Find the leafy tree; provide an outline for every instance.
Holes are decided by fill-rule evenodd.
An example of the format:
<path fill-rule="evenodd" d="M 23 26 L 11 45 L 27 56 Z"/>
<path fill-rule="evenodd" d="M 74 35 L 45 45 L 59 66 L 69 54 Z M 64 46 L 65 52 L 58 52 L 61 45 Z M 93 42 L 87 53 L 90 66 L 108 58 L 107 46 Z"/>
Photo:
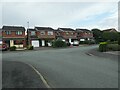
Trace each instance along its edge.
<path fill-rule="evenodd" d="M 96 28 L 91 30 L 93 32 L 93 36 L 97 44 L 98 43 L 102 41 L 102 31 L 99 29 Z"/>
<path fill-rule="evenodd" d="M 119 36 L 118 32 L 103 32 L 102 37 L 104 41 L 117 41 Z"/>
<path fill-rule="evenodd" d="M 54 41 L 52 45 L 54 48 L 67 47 L 67 46 L 66 42 L 58 40 Z"/>
<path fill-rule="evenodd" d="M 120 36 L 118 39 L 118 43 L 120 46 Z"/>

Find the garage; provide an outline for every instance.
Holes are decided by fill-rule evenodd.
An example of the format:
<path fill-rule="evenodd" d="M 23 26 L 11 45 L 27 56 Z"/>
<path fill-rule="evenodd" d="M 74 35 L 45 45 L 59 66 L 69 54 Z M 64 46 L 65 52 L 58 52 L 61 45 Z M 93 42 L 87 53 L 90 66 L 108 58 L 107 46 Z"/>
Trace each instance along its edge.
<path fill-rule="evenodd" d="M 39 47 L 39 40 L 32 40 L 32 42 L 31 42 L 33 47 Z"/>

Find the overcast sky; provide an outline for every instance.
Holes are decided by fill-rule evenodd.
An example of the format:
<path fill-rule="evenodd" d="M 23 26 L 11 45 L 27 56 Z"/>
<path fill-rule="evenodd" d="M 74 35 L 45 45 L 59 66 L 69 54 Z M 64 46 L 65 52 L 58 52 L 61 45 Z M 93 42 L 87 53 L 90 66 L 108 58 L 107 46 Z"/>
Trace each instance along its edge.
<path fill-rule="evenodd" d="M 4 2 L 2 2 L 2 9 L 0 9 L 1 12 L 2 10 L 1 18 L 2 16 L 2 24 L 0 24 L 2 28 L 2 25 L 17 25 L 27 27 L 27 23 L 29 20 L 29 25 L 30 27 L 39 26 L 45 26 L 55 28 L 55 29 L 59 27 L 66 27 L 75 29 L 76 28 L 86 28 L 90 29 L 95 28 L 103 29 L 110 28 L 114 28 L 118 29 L 118 4 L 117 0 L 112 0 L 105 2 L 87 2 L 89 1 L 83 2 L 79 2 L 76 0 L 74 1 L 76 2 L 39 2 L 36 0 L 25 1 L 25 0 L 20 2 L 16 0 L 12 0 L 10 3 L 8 0 L 4 0 Z M 1 8 L 1 4 L 0 6 Z"/>

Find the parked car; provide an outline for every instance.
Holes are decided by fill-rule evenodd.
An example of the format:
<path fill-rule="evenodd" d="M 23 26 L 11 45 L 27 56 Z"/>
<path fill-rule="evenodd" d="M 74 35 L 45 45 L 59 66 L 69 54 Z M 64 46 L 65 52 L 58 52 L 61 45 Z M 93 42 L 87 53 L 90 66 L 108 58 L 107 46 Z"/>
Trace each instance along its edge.
<path fill-rule="evenodd" d="M 2 43 L 4 44 L 0 43 L 0 50 L 8 50 L 8 45 L 4 43 Z"/>
<path fill-rule="evenodd" d="M 77 40 L 73 42 L 74 47 L 75 46 L 79 46 L 79 40 L 78 42 Z"/>

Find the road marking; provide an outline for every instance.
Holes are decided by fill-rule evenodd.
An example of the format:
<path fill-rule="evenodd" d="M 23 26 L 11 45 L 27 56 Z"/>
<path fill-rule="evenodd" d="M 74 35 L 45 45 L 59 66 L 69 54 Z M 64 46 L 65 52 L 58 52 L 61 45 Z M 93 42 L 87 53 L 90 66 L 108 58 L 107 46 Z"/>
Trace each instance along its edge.
<path fill-rule="evenodd" d="M 94 55 L 90 53 L 85 53 L 90 56 L 94 56 Z"/>
<path fill-rule="evenodd" d="M 50 86 L 42 75 L 35 67 L 30 64 L 28 64 L 40 77 L 42 81 L 45 85 L 47 88 L 52 88 Z"/>

